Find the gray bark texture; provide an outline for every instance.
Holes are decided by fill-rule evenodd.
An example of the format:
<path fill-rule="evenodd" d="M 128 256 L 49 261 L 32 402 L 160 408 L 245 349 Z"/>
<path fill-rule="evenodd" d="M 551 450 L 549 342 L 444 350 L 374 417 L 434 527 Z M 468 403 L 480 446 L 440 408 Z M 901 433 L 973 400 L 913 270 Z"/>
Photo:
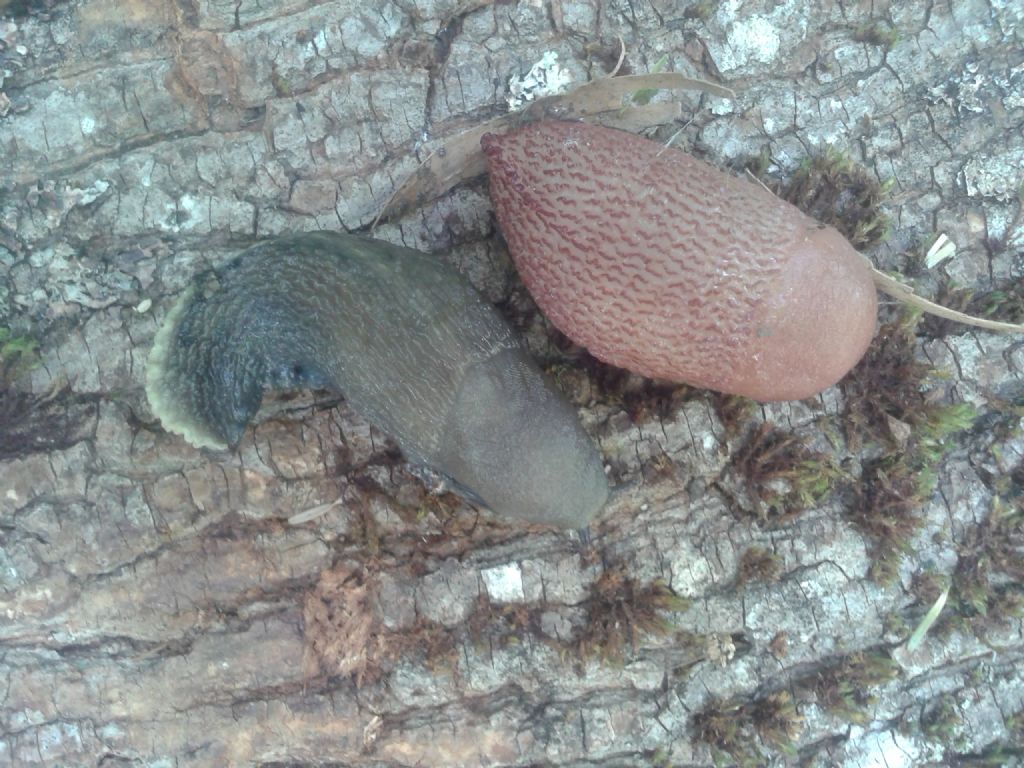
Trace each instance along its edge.
<path fill-rule="evenodd" d="M 849 390 L 835 386 L 813 401 L 761 407 L 621 377 L 569 350 L 532 310 L 494 226 L 485 180 L 474 181 L 376 230 L 380 237 L 449 256 L 525 332 L 534 351 L 568 393 L 600 448 L 617 491 L 586 548 L 565 532 L 498 522 L 452 495 L 428 490 L 384 437 L 338 401 L 313 392 L 271 396 L 236 452 L 197 451 L 155 422 L 142 391 L 146 353 L 164 314 L 196 271 L 223 263 L 259 237 L 309 229 L 366 231 L 383 202 L 443 139 L 505 112 L 508 83 L 552 50 L 576 82 L 607 76 L 625 47 L 624 72 L 675 71 L 735 87 L 734 102 L 687 92 L 658 95 L 680 105 L 677 144 L 726 169 L 766 156 L 768 177 L 785 181 L 829 145 L 890 186 L 882 210 L 893 223 L 889 239 L 865 249 L 879 267 L 905 273 L 941 232 L 957 245 L 953 259 L 911 275 L 924 295 L 954 283 L 1007 308 L 1024 273 L 1020 194 L 1024 161 L 1024 7 L 1016 0 L 807 1 L 527 0 L 492 3 L 449 0 L 78 0 L 0 4 L 0 166 L 0 325 L 4 359 L 0 467 L 0 766 L 400 766 L 1011 765 L 1020 760 L 1024 718 L 1021 531 L 1023 350 L 1019 339 L 957 328 L 910 335 L 912 358 L 937 372 L 920 380 L 922 408 L 973 405 L 970 422 L 931 443 L 936 481 L 916 503 L 879 510 L 870 499 L 899 497 L 893 465 L 878 464 L 887 444 L 913 444 L 928 421 L 890 408 L 887 440 L 849 441 Z M 943 615 L 916 649 L 905 640 L 947 584 L 952 589 Z M 767 471 L 768 422 L 787 437 L 791 466 Z M 828 480 L 829 493 L 810 489 L 800 470 Z"/>

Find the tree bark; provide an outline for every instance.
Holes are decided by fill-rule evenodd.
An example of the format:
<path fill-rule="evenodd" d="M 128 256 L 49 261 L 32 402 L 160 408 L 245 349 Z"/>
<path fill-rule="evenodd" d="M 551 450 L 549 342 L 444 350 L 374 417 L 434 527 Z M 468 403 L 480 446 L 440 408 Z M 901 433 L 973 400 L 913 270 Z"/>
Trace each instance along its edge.
<path fill-rule="evenodd" d="M 883 205 L 892 235 L 867 251 L 879 267 L 904 272 L 941 232 L 958 246 L 954 259 L 915 275 L 922 294 L 954 281 L 1013 313 L 1024 269 L 1021 189 L 1024 160 L 1024 14 L 1013 1 L 875 3 L 469 2 L 74 0 L 68 3 L 0 4 L 0 94 L 0 328 L 4 329 L 0 449 L 0 765 L 672 766 L 723 763 L 837 765 L 1014 764 L 1024 728 L 1024 642 L 1021 623 L 1024 351 L 1019 340 L 966 329 L 925 327 L 910 339 L 916 360 L 946 376 L 925 378 L 925 404 L 970 403 L 977 410 L 968 427 L 942 440 L 936 488 L 912 508 L 908 530 L 885 537 L 864 501 L 893 476 L 868 472 L 908 425 L 891 407 L 886 439 L 849 442 L 851 389 L 833 388 L 812 402 L 755 406 L 619 375 L 568 348 L 531 308 L 493 224 L 485 180 L 474 181 L 377 230 L 376 235 L 446 255 L 523 329 L 536 353 L 580 407 L 584 424 L 599 443 L 617 491 L 586 549 L 570 534 L 496 521 L 452 495 L 429 493 L 384 437 L 335 399 L 311 392 L 270 397 L 237 452 L 200 452 L 159 428 L 143 394 L 145 356 L 161 320 L 190 277 L 264 236 L 307 229 L 366 230 L 397 184 L 446 138 L 506 111 L 507 82 L 552 50 L 577 82 L 608 75 L 625 46 L 624 71 L 672 70 L 733 86 L 735 102 L 679 93 L 678 143 L 721 167 L 738 168 L 764 151 L 770 177 L 786 179 L 830 145 L 892 187 Z M 772 423 L 792 462 L 831 468 L 831 490 L 797 504 L 794 476 L 764 469 Z M 951 601 L 918 650 L 907 650 L 905 639 L 947 583 Z"/>

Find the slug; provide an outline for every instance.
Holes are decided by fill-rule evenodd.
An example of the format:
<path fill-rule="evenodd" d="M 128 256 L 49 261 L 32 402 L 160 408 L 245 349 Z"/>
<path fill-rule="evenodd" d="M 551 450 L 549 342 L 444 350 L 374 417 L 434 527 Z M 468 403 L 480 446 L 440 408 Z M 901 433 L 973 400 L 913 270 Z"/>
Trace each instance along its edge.
<path fill-rule="evenodd" d="M 340 390 L 355 410 L 396 439 L 408 460 L 443 472 L 497 514 L 569 528 L 582 528 L 602 509 L 609 492 L 600 458 L 569 404 L 544 377 L 513 330 L 459 273 L 437 257 L 384 242 L 341 234 L 320 232 L 281 237 L 251 247 L 218 272 L 200 274 L 171 309 L 156 336 L 148 359 L 146 392 L 153 411 L 165 427 L 198 447 L 226 448 L 237 444 L 267 389 L 304 387 Z"/>
<path fill-rule="evenodd" d="M 766 401 L 803 399 L 835 383 L 860 360 L 875 332 L 877 295 L 870 267 L 837 230 L 818 223 L 758 185 L 728 175 L 681 151 L 620 131 L 582 123 L 541 121 L 504 135 L 485 134 L 482 141 L 498 223 L 522 277 L 543 312 L 554 325 L 601 360 L 641 374 Z"/>

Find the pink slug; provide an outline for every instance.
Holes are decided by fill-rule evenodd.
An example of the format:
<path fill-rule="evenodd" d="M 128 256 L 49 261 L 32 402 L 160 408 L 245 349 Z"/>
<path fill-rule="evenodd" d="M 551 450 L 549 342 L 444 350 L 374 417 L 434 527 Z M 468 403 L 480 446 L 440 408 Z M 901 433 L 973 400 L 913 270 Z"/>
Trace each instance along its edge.
<path fill-rule="evenodd" d="M 844 237 L 754 183 L 730 176 L 687 154 L 627 133 L 587 124 L 549 121 L 532 124 L 505 135 L 486 134 L 482 139 L 498 221 L 522 277 L 544 314 L 561 330 L 600 359 L 641 374 L 769 401 L 806 398 L 837 382 L 863 355 L 875 331 L 877 295 L 869 268 Z"/>

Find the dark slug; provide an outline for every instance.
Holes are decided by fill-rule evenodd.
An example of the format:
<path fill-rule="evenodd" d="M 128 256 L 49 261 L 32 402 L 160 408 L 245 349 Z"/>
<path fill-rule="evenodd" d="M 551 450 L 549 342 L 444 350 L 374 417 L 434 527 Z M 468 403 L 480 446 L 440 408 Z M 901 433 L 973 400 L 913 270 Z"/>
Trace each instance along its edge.
<path fill-rule="evenodd" d="M 267 389 L 302 387 L 341 390 L 354 409 L 396 439 L 409 461 L 433 467 L 468 489 L 499 515 L 571 528 L 584 527 L 604 505 L 609 490 L 598 453 L 580 425 L 573 409 L 544 377 L 513 330 L 458 272 L 434 256 L 375 240 L 334 233 L 319 232 L 282 237 L 253 246 L 219 272 L 200 274 L 169 312 L 149 354 L 146 391 L 153 410 L 165 427 L 197 446 L 223 448 L 237 444 Z"/>

